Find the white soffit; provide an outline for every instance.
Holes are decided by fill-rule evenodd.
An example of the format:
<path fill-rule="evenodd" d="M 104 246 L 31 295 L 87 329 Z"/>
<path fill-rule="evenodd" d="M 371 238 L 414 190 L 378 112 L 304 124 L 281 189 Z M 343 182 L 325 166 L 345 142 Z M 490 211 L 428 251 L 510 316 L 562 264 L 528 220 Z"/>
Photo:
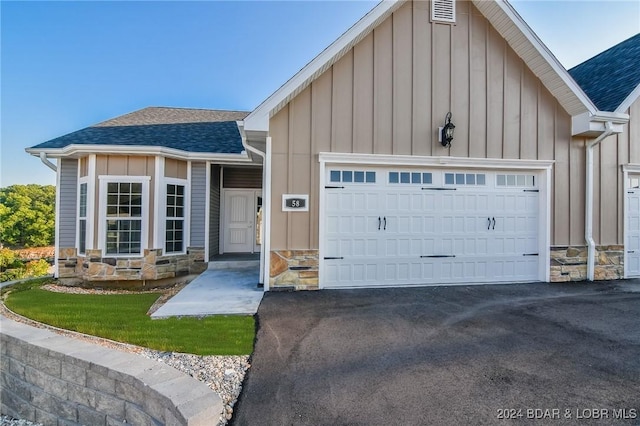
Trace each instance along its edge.
<path fill-rule="evenodd" d="M 586 112 L 596 113 L 597 108 L 560 63 L 507 1 L 503 0 L 488 1 L 484 0 L 472 0 L 476 8 L 480 11 L 548 89 L 568 113 L 573 116 Z"/>

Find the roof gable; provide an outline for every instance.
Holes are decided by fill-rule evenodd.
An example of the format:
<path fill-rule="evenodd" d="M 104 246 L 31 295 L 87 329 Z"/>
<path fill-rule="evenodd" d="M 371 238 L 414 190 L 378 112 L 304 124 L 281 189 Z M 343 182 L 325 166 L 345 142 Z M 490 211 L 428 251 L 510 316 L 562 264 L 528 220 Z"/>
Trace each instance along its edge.
<path fill-rule="evenodd" d="M 640 33 L 606 50 L 568 71 L 600 110 L 624 112 L 640 94 L 638 88 L 640 84 Z"/>
<path fill-rule="evenodd" d="M 587 112 L 595 114 L 598 110 L 563 67 L 511 6 L 504 0 L 472 0 L 473 4 L 494 27 L 541 81 L 569 114 L 576 115 Z M 244 130 L 249 131 L 268 131 L 270 118 L 334 64 L 402 5 L 406 1 L 390 0 L 381 2 L 359 21 L 309 63 L 254 110 L 244 121 Z"/>

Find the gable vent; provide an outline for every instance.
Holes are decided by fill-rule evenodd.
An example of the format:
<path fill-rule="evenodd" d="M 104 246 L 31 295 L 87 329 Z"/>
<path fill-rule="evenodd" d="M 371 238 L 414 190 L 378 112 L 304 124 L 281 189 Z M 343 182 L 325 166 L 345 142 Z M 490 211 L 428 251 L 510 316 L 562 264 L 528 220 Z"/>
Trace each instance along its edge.
<path fill-rule="evenodd" d="M 432 22 L 438 22 L 455 23 L 455 0 L 431 0 L 431 18 Z"/>

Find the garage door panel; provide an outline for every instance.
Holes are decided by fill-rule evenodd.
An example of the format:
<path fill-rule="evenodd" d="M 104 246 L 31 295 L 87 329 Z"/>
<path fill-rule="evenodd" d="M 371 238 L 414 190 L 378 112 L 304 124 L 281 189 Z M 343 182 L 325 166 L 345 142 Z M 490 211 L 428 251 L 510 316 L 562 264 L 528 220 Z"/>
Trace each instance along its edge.
<path fill-rule="evenodd" d="M 487 172 L 481 182 L 471 179 L 471 185 L 464 185 L 468 180 L 455 181 L 455 185 L 440 187 L 397 182 L 393 184 L 382 178 L 372 185 L 347 184 L 344 188 L 327 190 L 325 247 L 325 268 L 322 284 L 326 287 L 349 287 L 492 282 L 497 281 L 529 281 L 538 279 L 540 269 L 539 256 L 532 256 L 539 252 L 539 194 L 532 189 L 495 186 L 495 175 Z M 346 196 L 328 197 L 342 190 Z M 445 182 L 433 172 L 434 182 Z M 389 176 L 387 172 L 380 171 L 377 176 Z M 326 257 L 342 257 L 335 260 Z"/>

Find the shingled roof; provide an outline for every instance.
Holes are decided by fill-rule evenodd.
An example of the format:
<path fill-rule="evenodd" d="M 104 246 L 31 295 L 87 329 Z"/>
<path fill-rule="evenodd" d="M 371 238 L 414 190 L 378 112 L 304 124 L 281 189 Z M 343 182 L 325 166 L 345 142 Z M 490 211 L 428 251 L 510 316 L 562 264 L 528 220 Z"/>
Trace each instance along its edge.
<path fill-rule="evenodd" d="M 628 96 L 640 83 L 640 33 L 614 46 L 569 70 L 570 74 L 601 111 L 615 111 Z"/>
<path fill-rule="evenodd" d="M 70 145 L 148 146 L 171 148 L 188 152 L 238 154 L 244 150 L 236 121 L 244 119 L 249 112 L 161 107 L 149 107 L 120 116 L 34 146 L 30 150 L 63 148 Z"/>

